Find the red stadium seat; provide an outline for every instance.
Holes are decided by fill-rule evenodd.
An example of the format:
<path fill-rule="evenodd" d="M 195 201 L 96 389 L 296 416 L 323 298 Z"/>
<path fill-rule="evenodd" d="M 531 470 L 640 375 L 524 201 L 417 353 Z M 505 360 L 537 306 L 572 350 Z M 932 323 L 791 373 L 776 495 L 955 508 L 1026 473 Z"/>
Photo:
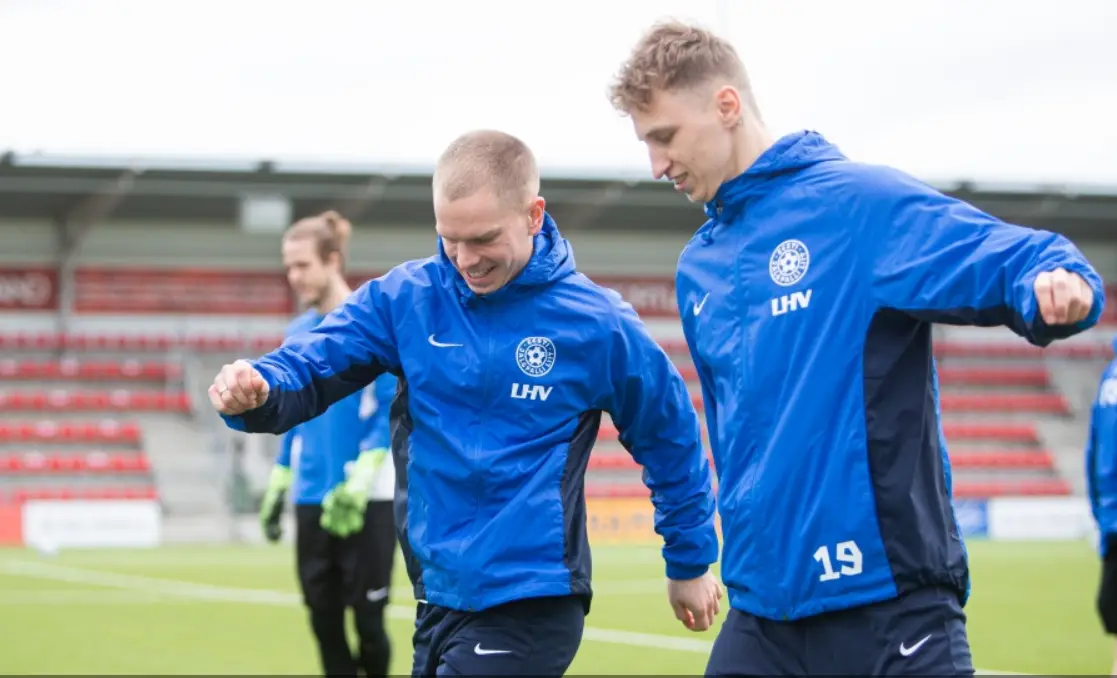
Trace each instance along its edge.
<path fill-rule="evenodd" d="M 940 393 L 940 406 L 943 411 L 1028 412 L 1059 414 L 1068 414 L 1070 410 L 1068 403 L 1059 393 L 1031 393 L 1013 394 L 991 393 Z"/>
<path fill-rule="evenodd" d="M 961 481 L 955 480 L 953 484 L 953 496 L 958 499 L 969 498 L 988 498 L 1002 496 L 1066 496 L 1073 493 L 1069 483 L 1059 478 L 1023 480 L 969 481 Z"/>
<path fill-rule="evenodd" d="M 122 454 L 94 451 L 82 453 L 56 452 L 42 453 L 35 452 L 19 453 L 0 453 L 0 470 L 10 473 L 144 473 L 150 471 L 150 463 L 146 455 L 139 453 Z"/>
<path fill-rule="evenodd" d="M 968 468 L 981 469 L 1054 469 L 1054 457 L 1048 450 L 1009 450 L 987 450 L 951 451 L 949 455 L 952 467 L 960 469 Z"/>
<path fill-rule="evenodd" d="M 146 392 L 124 391 L 100 392 L 70 391 L 59 390 L 47 392 L 16 392 L 0 393 L 0 408 L 12 411 L 116 411 L 183 412 L 189 410 L 189 398 L 185 392 Z"/>
<path fill-rule="evenodd" d="M 273 337 L 259 337 L 252 340 L 250 345 L 253 353 L 258 354 L 266 353 L 278 347 L 283 343 L 283 336 L 275 336 Z"/>
<path fill-rule="evenodd" d="M 122 381 L 131 380 L 148 380 L 163 381 L 181 376 L 181 366 L 175 363 L 153 362 L 144 362 L 132 360 L 116 361 L 80 361 L 76 360 L 56 361 L 46 361 L 5 359 L 0 361 L 0 379 L 53 380 L 99 381 L 112 380 Z"/>
<path fill-rule="evenodd" d="M 1042 367 L 1007 367 L 999 368 L 977 367 L 945 367 L 938 370 L 940 384 L 945 386 L 952 385 L 1026 386 L 1043 387 L 1048 385 L 1050 380 L 1048 371 Z"/>
<path fill-rule="evenodd" d="M 1038 443 L 1038 432 L 1033 424 L 1013 422 L 1009 423 L 975 422 L 944 422 L 943 431 L 948 442 L 965 440 L 974 441 L 980 440 L 1006 442 Z"/>
<path fill-rule="evenodd" d="M 135 444 L 140 442 L 141 430 L 136 423 L 111 421 L 98 423 L 41 421 L 37 422 L 0 422 L 0 442 L 15 443 L 35 443 L 68 442 L 91 444 Z"/>
<path fill-rule="evenodd" d="M 150 485 L 131 487 L 120 487 L 116 486 L 98 487 L 70 487 L 26 488 L 13 491 L 9 495 L 16 503 L 35 500 L 153 500 L 158 499 L 157 487 Z"/>

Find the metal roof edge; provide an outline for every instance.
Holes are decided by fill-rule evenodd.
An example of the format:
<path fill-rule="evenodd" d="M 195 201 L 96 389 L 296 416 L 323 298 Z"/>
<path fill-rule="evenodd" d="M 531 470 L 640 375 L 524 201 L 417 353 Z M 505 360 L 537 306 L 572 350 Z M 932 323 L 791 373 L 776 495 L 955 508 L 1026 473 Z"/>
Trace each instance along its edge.
<path fill-rule="evenodd" d="M 433 163 L 373 162 L 297 159 L 211 155 L 75 154 L 44 152 L 23 153 L 9 149 L 0 152 L 0 165 L 54 169 L 110 169 L 148 171 L 215 172 L 253 174 L 261 173 L 280 174 L 410 177 L 430 177 L 434 168 Z M 1055 182 L 1001 181 L 993 179 L 957 176 L 921 177 L 924 182 L 946 193 L 964 189 L 979 193 L 1117 197 L 1117 184 L 1094 182 Z M 650 185 L 663 183 L 652 178 L 647 169 L 628 166 L 589 166 L 549 164 L 541 167 L 542 178 L 546 181 L 622 182 L 631 185 Z"/>

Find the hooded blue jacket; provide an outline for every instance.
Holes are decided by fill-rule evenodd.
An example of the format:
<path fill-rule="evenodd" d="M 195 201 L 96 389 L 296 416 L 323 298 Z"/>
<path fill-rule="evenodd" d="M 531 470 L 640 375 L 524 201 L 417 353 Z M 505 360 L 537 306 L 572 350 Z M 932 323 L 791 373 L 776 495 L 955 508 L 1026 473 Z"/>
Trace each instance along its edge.
<path fill-rule="evenodd" d="M 356 460 L 360 453 L 367 451 L 380 451 L 389 455 L 389 430 L 388 411 L 396 390 L 396 377 L 386 372 L 364 389 L 337 402 L 321 415 L 286 432 L 282 437 L 276 464 L 296 470 L 290 495 L 294 504 L 320 504 L 328 492 L 347 477 L 347 465 Z M 312 329 L 325 317 L 310 308 L 287 325 L 286 338 Z M 391 499 L 391 495 L 378 497 L 374 492 L 370 498 L 377 500 Z M 391 473 L 391 463 L 382 466 L 385 473 Z"/>
<path fill-rule="evenodd" d="M 704 574 L 718 555 L 712 475 L 702 446 L 699 420 L 682 376 L 627 302 L 576 272 L 572 249 L 547 215 L 529 264 L 501 290 L 480 297 L 472 292 L 444 254 L 403 264 L 365 284 L 312 331 L 291 337 L 279 348 L 252 363 L 271 387 L 265 404 L 240 416 L 223 416 L 229 427 L 243 431 L 281 433 L 315 416 L 388 370 L 400 378 L 400 391 L 390 410 L 393 449 L 398 474 L 406 476 L 406 506 L 398 524 L 417 598 L 448 608 L 476 611 L 516 599 L 573 594 L 589 597 L 591 590 L 583 479 L 603 411 L 610 415 L 626 448 L 642 466 L 655 508 L 655 529 L 663 538 L 667 577 L 684 580 Z"/>
<path fill-rule="evenodd" d="M 1117 537 L 1117 359 L 1113 359 L 1102 374 L 1091 411 L 1088 435 L 1085 453 L 1087 493 L 1092 513 L 1100 534 L 1099 553 L 1104 557 L 1110 550 L 1109 539 Z M 1111 344 L 1117 352 L 1117 338 Z"/>
<path fill-rule="evenodd" d="M 1004 223 L 895 170 L 852 162 L 818 134 L 805 131 L 782 137 L 742 175 L 725 183 L 706 207 L 709 219 L 686 246 L 678 263 L 677 294 L 684 331 L 700 380 L 718 480 L 718 499 L 723 531 L 723 574 L 732 607 L 770 619 L 793 619 L 885 600 L 919 587 L 939 585 L 955 589 L 964 604 L 969 594 L 968 560 L 952 507 L 950 467 L 942 430 L 932 346 L 932 323 L 1005 326 L 1039 346 L 1095 325 L 1104 304 L 1103 283 L 1079 251 L 1063 236 Z M 1038 273 L 1058 267 L 1080 274 L 1094 290 L 1095 302 L 1088 318 L 1074 326 L 1047 326 L 1038 314 L 1032 285 Z"/>

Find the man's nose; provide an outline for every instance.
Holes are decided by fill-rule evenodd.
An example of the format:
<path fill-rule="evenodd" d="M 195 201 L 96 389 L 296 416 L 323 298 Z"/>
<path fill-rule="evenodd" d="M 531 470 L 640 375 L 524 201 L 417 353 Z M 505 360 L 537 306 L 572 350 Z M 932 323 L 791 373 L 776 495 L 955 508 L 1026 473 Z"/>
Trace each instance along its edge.
<path fill-rule="evenodd" d="M 669 170 L 671 163 L 664 152 L 652 149 L 649 153 L 653 179 L 658 180 L 665 177 Z"/>
<path fill-rule="evenodd" d="M 467 269 L 475 265 L 480 262 L 480 257 L 474 249 L 466 245 L 458 244 L 455 258 L 459 268 L 463 269 Z"/>

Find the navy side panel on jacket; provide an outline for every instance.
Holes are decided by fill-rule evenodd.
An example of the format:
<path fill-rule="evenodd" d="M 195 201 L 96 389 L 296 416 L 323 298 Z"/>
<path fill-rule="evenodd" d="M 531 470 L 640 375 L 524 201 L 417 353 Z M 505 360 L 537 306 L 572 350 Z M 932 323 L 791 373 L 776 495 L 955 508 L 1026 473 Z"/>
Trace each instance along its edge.
<path fill-rule="evenodd" d="M 964 547 L 958 531 L 948 488 L 943 451 L 940 447 L 938 406 L 933 387 L 933 363 L 931 325 L 898 312 L 882 309 L 871 322 L 864 350 L 864 391 L 867 446 L 878 524 L 898 594 L 929 585 L 943 585 L 957 590 L 961 600 L 966 596 L 968 573 Z"/>
<path fill-rule="evenodd" d="M 591 411 L 582 416 L 569 447 L 562 479 L 561 498 L 562 496 L 565 539 L 565 563 L 571 574 L 571 593 L 583 597 L 587 614 L 590 607 L 591 581 L 591 557 L 586 526 L 587 519 L 584 486 L 584 477 L 600 426 L 601 411 Z"/>
<path fill-rule="evenodd" d="M 394 498 L 394 508 L 396 528 L 406 571 L 413 588 L 413 594 L 416 600 L 423 600 L 427 597 L 423 588 L 421 566 L 415 555 L 410 541 L 407 521 L 409 442 L 413 427 L 408 406 L 409 391 L 407 379 L 399 378 L 397 394 L 390 407 L 390 433 L 391 447 L 396 475 L 396 492 Z"/>

